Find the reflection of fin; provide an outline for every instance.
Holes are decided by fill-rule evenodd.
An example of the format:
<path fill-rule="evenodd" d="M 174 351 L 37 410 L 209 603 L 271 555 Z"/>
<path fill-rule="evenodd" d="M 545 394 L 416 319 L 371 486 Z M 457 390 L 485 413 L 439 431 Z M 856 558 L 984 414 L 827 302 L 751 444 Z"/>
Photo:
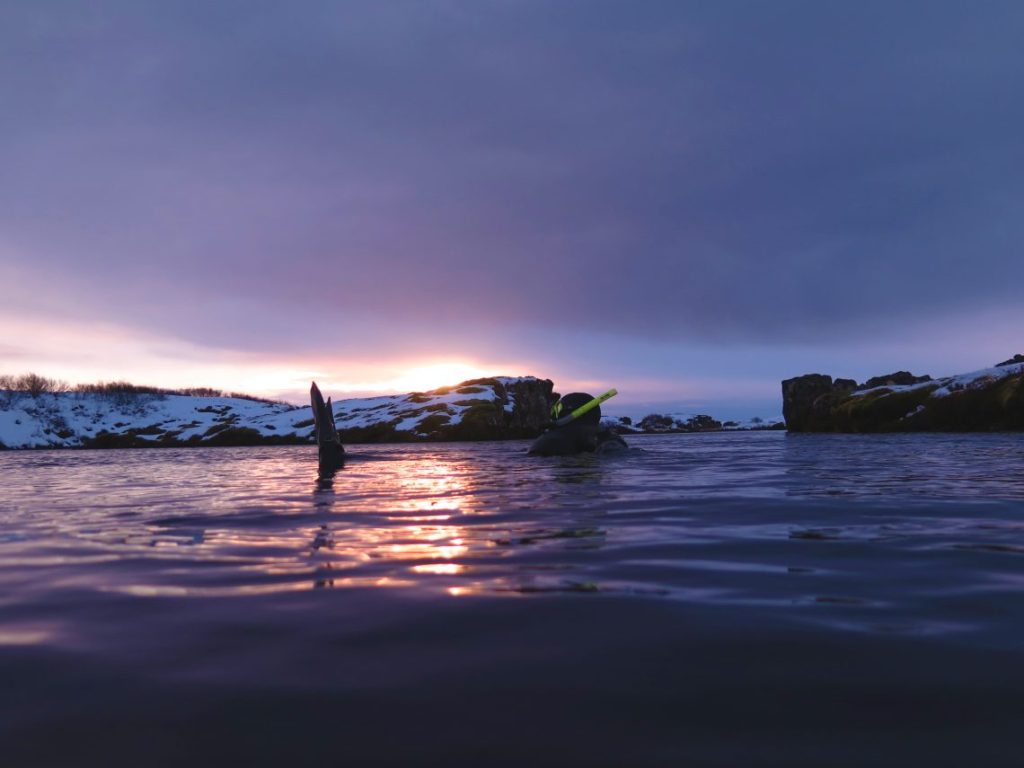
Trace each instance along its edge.
<path fill-rule="evenodd" d="M 311 547 L 314 552 L 322 548 L 333 549 L 335 545 L 335 542 L 333 534 L 326 525 L 321 525 L 320 529 L 318 530 L 312 543 Z"/>

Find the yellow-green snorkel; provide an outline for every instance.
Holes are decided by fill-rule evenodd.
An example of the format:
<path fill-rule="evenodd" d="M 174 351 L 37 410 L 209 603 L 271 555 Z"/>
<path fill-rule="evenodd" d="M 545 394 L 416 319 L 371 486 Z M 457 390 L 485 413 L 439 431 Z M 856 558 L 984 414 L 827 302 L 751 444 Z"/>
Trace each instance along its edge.
<path fill-rule="evenodd" d="M 617 390 L 613 388 L 605 393 L 592 399 L 566 415 L 561 416 L 562 405 L 561 401 L 555 403 L 552 409 L 552 426 L 556 428 L 564 426 L 583 415 L 617 394 Z"/>

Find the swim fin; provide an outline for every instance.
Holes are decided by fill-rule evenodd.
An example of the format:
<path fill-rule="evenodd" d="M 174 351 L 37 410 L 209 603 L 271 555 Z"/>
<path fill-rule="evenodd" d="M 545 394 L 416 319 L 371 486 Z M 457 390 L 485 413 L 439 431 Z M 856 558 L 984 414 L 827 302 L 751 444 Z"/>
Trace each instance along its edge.
<path fill-rule="evenodd" d="M 330 397 L 325 403 L 317 384 L 313 382 L 310 389 L 311 405 L 315 426 L 316 439 L 318 446 L 320 467 L 321 471 L 337 469 L 344 461 L 344 449 L 337 432 L 332 405 Z"/>

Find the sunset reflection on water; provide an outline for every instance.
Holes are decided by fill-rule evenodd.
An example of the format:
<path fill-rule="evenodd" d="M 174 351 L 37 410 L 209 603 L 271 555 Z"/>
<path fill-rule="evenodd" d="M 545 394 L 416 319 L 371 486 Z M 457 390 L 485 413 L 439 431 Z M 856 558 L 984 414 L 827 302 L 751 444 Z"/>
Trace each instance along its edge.
<path fill-rule="evenodd" d="M 200 501 L 212 514 L 183 513 L 161 516 L 121 540 L 130 546 L 145 551 L 151 563 L 142 582 L 105 584 L 102 588 L 139 595 L 206 595 L 257 594 L 320 588 L 414 588 L 461 596 L 485 589 L 508 588 L 508 580 L 489 565 L 510 555 L 508 542 L 515 540 L 515 524 L 501 518 L 518 504 L 502 488 L 516 472 L 473 456 L 473 448 L 430 450 L 417 446 L 399 452 L 395 447 L 357 449 L 349 463 L 330 477 L 318 477 L 303 452 L 284 452 L 230 472 L 216 469 L 208 479 L 221 483 L 219 498 Z M 188 585 L 180 584 L 178 564 L 185 560 L 211 565 L 190 576 Z M 296 492 L 303 485 L 311 490 L 304 498 Z"/>
<path fill-rule="evenodd" d="M 594 591 L 585 553 L 608 545 L 603 521 L 617 490 L 606 486 L 606 469 L 593 456 L 547 461 L 525 457 L 526 443 L 485 444 L 352 446 L 348 463 L 331 476 L 317 476 L 315 452 L 305 448 L 136 451 L 68 455 L 50 496 L 63 510 L 48 519 L 50 530 L 81 565 L 90 556 L 121 567 L 89 568 L 77 577 L 102 591 L 152 597 L 247 595 L 332 588 L 407 589 L 454 597 L 482 594 L 515 595 L 564 590 Z M 56 571 L 64 562 L 59 550 L 44 546 L 12 553 L 24 567 Z M 620 462 L 616 474 L 620 481 L 631 473 L 629 462 Z"/>
<path fill-rule="evenodd" d="M 277 503 L 205 518 L 170 517 L 146 528 L 147 545 L 172 559 L 174 550 L 188 546 L 190 559 L 209 559 L 224 566 L 216 583 L 193 583 L 186 588 L 190 594 L 246 594 L 319 588 L 412 588 L 459 597 L 477 593 L 510 594 L 521 588 L 536 590 L 563 584 L 559 566 L 509 568 L 506 564 L 525 547 L 568 550 L 603 544 L 603 533 L 592 526 L 551 528 L 527 523 L 516 511 L 537 508 L 539 482 L 548 485 L 553 478 L 564 486 L 565 506 L 571 509 L 587 498 L 587 489 L 578 486 L 595 478 L 594 462 L 586 462 L 557 478 L 549 477 L 551 466 L 529 461 L 517 450 L 511 463 L 508 447 L 463 445 L 438 448 L 426 446 L 355 447 L 347 465 L 329 477 L 301 477 L 313 469 L 302 453 L 282 454 L 247 468 L 248 477 Z M 148 583 L 112 587 L 158 595 L 164 586 Z M 240 502 L 236 476 L 222 494 Z M 294 492 L 303 484 L 311 491 L 304 499 Z M 181 585 L 166 585 L 170 593 L 181 594 Z M 551 514 L 552 525 L 565 516 L 565 512 Z M 182 530 L 186 520 L 198 530 Z"/>
<path fill-rule="evenodd" d="M 339 504 L 335 495 L 327 508 L 333 517 L 341 516 L 342 521 L 325 524 L 332 533 L 330 555 L 344 562 L 371 563 L 376 568 L 391 566 L 417 574 L 454 575 L 466 569 L 456 560 L 469 551 L 469 532 L 457 523 L 462 516 L 473 512 L 472 468 L 434 457 L 424 457 L 419 460 L 402 459 L 386 462 L 373 462 L 374 477 L 370 479 L 358 470 L 352 474 L 359 482 L 366 479 L 370 488 L 356 490 L 356 495 L 362 497 L 360 504 Z M 415 582 L 401 576 L 389 576 L 371 581 L 374 586 L 409 586 Z M 390 500 L 379 497 L 371 504 L 371 488 L 385 488 Z M 333 482 L 346 482 L 349 477 L 344 470 L 333 478 Z M 352 516 L 359 516 L 361 525 L 350 525 Z M 315 492 L 314 498 L 326 490 L 321 483 Z"/>
<path fill-rule="evenodd" d="M 838 526 L 828 508 L 819 521 L 817 501 L 834 490 L 836 470 L 816 462 L 815 444 L 765 434 L 651 438 L 625 456 L 605 459 L 589 456 L 540 459 L 525 456 L 526 442 L 432 445 L 350 446 L 350 461 L 331 477 L 318 477 L 315 451 L 308 447 L 9 453 L 2 513 L 0 580 L 7 595 L 30 594 L 42 584 L 149 598 L 242 596 L 327 589 L 400 590 L 448 599 L 480 596 L 513 597 L 558 593 L 639 595 L 718 603 L 760 601 L 773 573 L 786 577 L 783 602 L 814 603 L 791 577 L 793 565 L 810 547 L 795 551 L 790 541 L 890 541 L 894 530 Z M 844 441 L 832 464 L 851 465 L 844 472 L 857 478 L 843 493 L 877 497 L 905 486 L 898 456 L 910 455 L 900 441 L 866 473 L 859 442 Z M 915 493 L 991 493 L 978 485 L 982 470 L 1008 447 L 996 437 L 971 446 L 976 467 L 950 464 Z M 978 532 L 967 522 L 949 519 L 938 526 L 906 522 L 899 534 L 918 531 L 953 537 L 952 552 L 976 551 Z M 1016 552 L 1019 544 L 999 538 L 1009 529 L 997 520 L 990 529 L 995 553 Z M 1003 472 L 995 492 L 1019 493 L 1018 474 Z M 12 638 L 35 637 L 21 629 Z M 746 572 L 763 574 L 745 582 Z"/>

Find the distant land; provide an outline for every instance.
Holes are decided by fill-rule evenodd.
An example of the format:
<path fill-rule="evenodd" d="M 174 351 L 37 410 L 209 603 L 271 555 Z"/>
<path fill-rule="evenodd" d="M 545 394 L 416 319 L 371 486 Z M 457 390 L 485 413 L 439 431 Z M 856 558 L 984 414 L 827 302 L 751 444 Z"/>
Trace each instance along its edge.
<path fill-rule="evenodd" d="M 71 387 L 38 375 L 0 376 L 0 448 L 109 448 L 305 444 L 314 442 L 311 408 L 209 389 L 167 390 L 119 382 Z M 558 397 L 551 380 L 529 376 L 476 379 L 422 393 L 348 399 L 332 403 L 342 442 L 351 443 L 415 442 L 533 438 L 548 424 L 550 407 Z M 627 417 L 606 417 L 603 423 L 619 432 L 631 434 L 782 428 L 782 423 L 755 417 L 744 422 L 717 420 L 707 415 L 652 414 L 635 421 Z"/>
<path fill-rule="evenodd" d="M 872 378 L 861 384 L 849 379 L 833 379 L 828 375 L 810 374 L 782 381 L 783 411 L 788 430 L 792 432 L 908 432 L 931 431 L 961 432 L 974 431 L 1024 431 L 1024 355 L 1018 354 L 990 368 L 936 379 L 928 375 L 916 376 L 906 370 Z"/>

